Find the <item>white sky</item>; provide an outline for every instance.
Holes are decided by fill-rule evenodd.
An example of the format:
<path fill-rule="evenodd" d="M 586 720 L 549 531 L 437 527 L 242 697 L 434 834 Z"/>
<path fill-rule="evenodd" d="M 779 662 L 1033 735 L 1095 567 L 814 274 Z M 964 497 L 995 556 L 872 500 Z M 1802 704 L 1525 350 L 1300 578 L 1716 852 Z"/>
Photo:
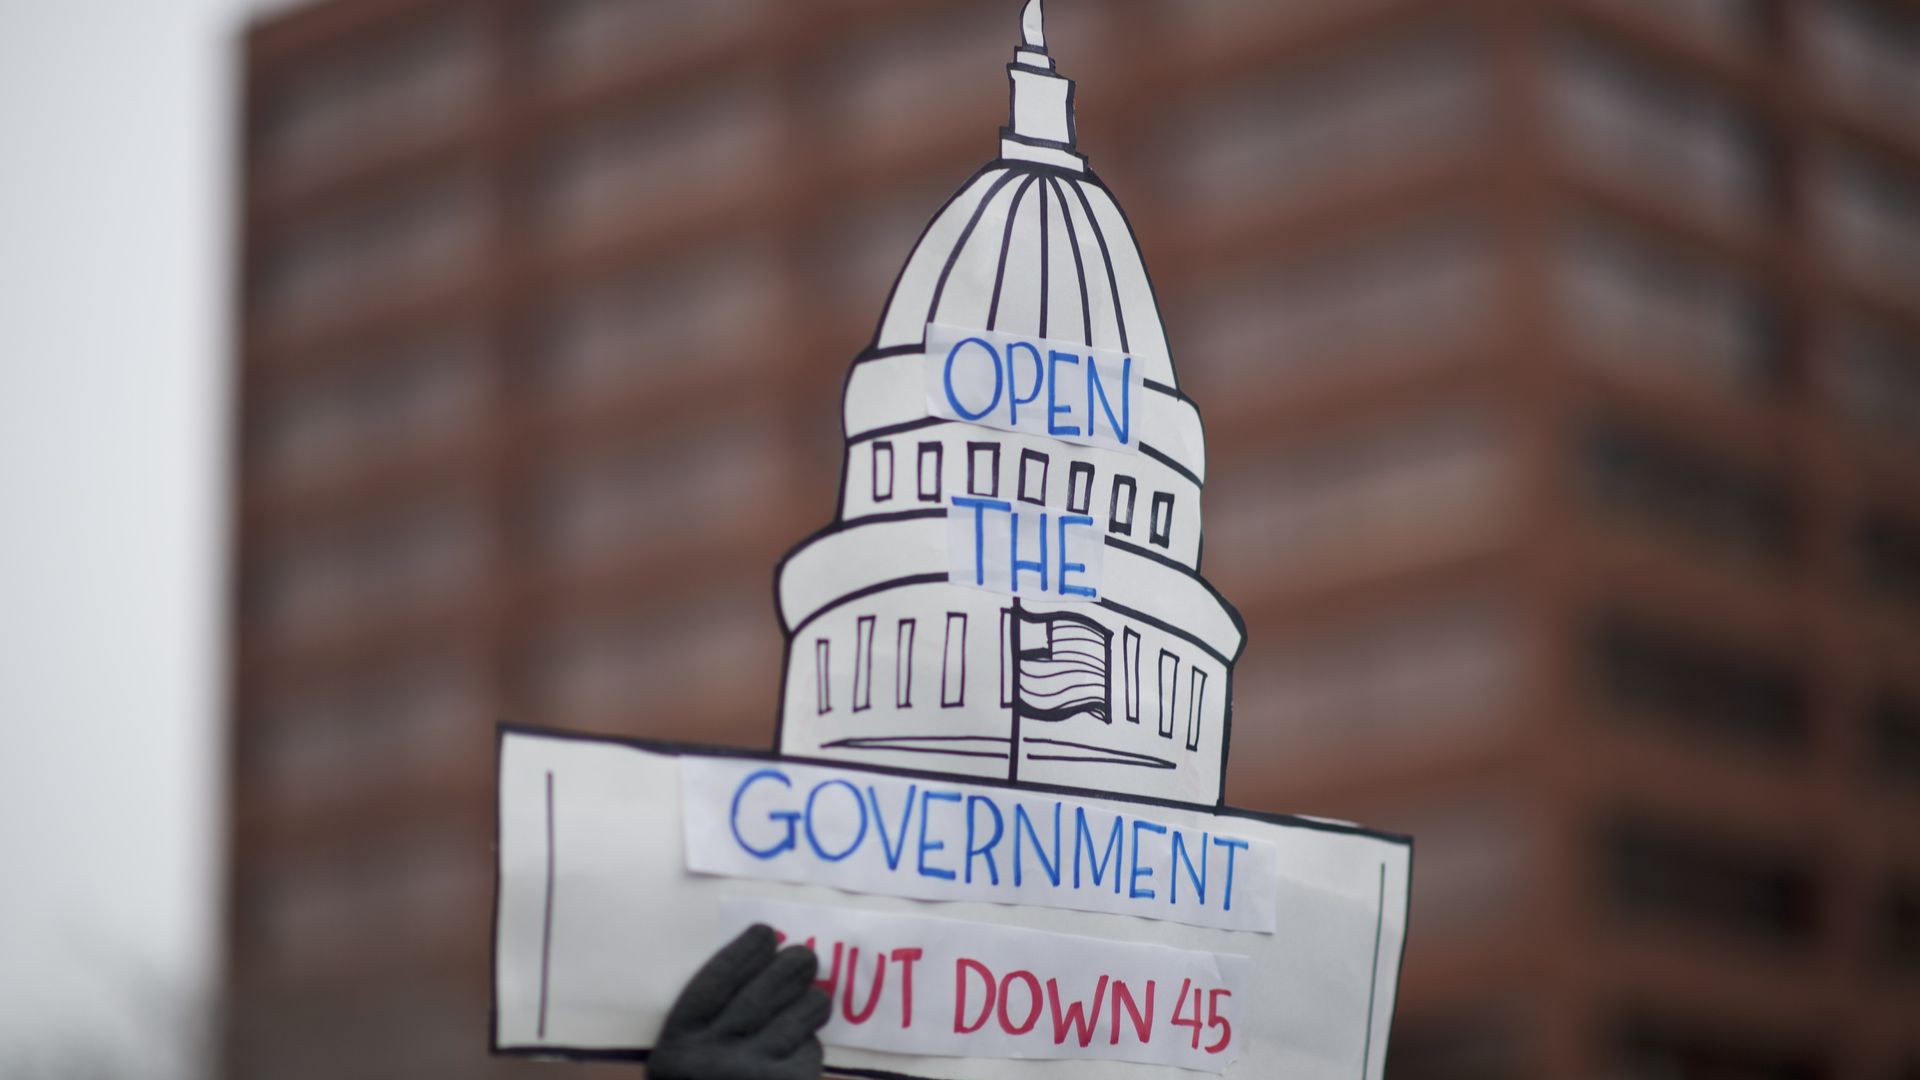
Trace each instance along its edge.
<path fill-rule="evenodd" d="M 0 0 L 0 959 L 0 1076 L 21 1073 L 23 1062 L 78 1051 L 101 1060 L 136 1036 L 145 1044 L 128 1076 L 178 1072 L 164 1042 L 184 1029 L 178 1010 L 205 990 L 218 965 L 223 844 L 223 613 L 231 83 L 241 20 L 263 0 Z"/>

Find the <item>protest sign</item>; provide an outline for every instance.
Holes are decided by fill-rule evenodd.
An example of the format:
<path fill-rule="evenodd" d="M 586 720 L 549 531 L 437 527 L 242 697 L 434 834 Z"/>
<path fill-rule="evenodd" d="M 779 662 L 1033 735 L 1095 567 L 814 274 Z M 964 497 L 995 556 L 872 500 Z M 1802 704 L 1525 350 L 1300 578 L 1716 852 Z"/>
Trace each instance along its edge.
<path fill-rule="evenodd" d="M 822 1034 L 833 1073 L 938 1080 L 1142 1080 L 1195 1072 L 1237 1077 L 1377 1078 L 1405 935 L 1411 848 L 1404 839 L 1334 823 L 1007 786 L 946 776 L 517 730 L 503 732 L 500 754 L 500 880 L 495 966 L 495 1047 L 535 1055 L 642 1058 L 680 987 L 712 952 L 748 924 L 762 922 L 818 951 L 835 1014 Z"/>
<path fill-rule="evenodd" d="M 511 730 L 502 734 L 494 1046 L 503 1053 L 644 1059 L 682 985 L 717 948 L 754 921 L 815 948 L 835 1010 L 820 1035 L 834 1074 L 936 1080 L 1153 1080 L 1190 1073 L 1299 1080 L 1379 1078 L 1406 928 L 1411 842 L 1353 826 L 1222 806 L 1244 621 L 1200 571 L 1205 441 L 1198 408 L 1180 389 L 1150 279 L 1125 213 L 1076 148 L 1072 84 L 1054 69 L 1037 0 L 1027 2 L 999 153 L 938 212 L 901 270 L 872 344 L 852 363 L 843 398 L 844 467 L 834 520 L 791 550 L 776 569 L 775 599 L 786 649 L 773 754 L 747 754 Z"/>

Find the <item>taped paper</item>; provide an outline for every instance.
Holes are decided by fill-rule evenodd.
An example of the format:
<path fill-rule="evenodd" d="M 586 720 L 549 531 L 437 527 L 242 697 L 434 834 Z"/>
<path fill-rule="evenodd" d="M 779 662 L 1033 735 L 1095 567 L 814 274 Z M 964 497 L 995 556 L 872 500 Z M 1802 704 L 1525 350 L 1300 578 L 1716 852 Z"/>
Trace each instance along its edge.
<path fill-rule="evenodd" d="M 1135 405 L 1144 398 L 1143 368 L 1127 353 L 1056 339 L 936 324 L 927 327 L 926 388 L 928 415 L 1116 451 L 1137 452 L 1143 434 L 1136 420 L 1145 411 Z"/>
<path fill-rule="evenodd" d="M 1248 1018 L 1243 1014 L 1245 958 L 926 917 L 855 913 L 843 909 L 735 899 L 724 904 L 731 922 L 768 924 L 790 941 L 808 943 L 822 958 L 821 984 L 836 1004 L 820 1038 L 828 1045 L 905 1054 L 1033 1060 L 1095 1060 L 1141 1062 L 1221 1074 L 1238 1057 Z"/>
<path fill-rule="evenodd" d="M 827 886 L 850 892 L 928 900 L 964 900 L 1106 912 L 1232 930 L 1273 933 L 1279 871 L 1272 845 L 1223 827 L 1224 823 L 1145 805 L 1106 803 L 963 783 L 791 763 L 688 757 L 681 761 L 687 865 L 693 872 Z"/>

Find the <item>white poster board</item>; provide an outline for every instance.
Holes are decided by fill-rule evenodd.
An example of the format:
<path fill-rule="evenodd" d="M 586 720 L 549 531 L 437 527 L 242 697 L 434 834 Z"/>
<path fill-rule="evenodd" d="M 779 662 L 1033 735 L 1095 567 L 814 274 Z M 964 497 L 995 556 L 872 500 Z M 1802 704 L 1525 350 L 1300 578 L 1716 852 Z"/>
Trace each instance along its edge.
<path fill-rule="evenodd" d="M 815 947 L 834 997 L 834 1017 L 821 1032 L 831 1075 L 945 1080 L 1159 1080 L 1188 1074 L 1309 1080 L 1380 1078 L 1405 933 L 1411 858 L 1410 840 L 1340 824 L 826 762 L 506 729 L 500 742 L 493 1048 L 530 1056 L 644 1060 L 675 996 L 714 951 L 756 920 Z"/>

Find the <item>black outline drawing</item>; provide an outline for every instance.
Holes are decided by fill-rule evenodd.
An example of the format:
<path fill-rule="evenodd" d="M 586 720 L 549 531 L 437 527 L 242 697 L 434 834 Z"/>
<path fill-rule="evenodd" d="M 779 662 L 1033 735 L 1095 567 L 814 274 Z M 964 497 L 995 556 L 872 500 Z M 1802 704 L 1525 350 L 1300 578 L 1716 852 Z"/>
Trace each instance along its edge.
<path fill-rule="evenodd" d="M 895 480 L 895 464 L 893 443 L 889 440 L 875 441 L 872 447 L 873 467 L 873 498 L 876 503 L 890 501 L 893 496 Z M 884 472 L 885 484 L 882 483 L 882 458 L 885 462 Z"/>
<path fill-rule="evenodd" d="M 998 499 L 1000 492 L 1002 442 L 995 440 L 975 440 L 966 442 L 967 477 L 966 490 L 969 496 Z M 983 457 L 989 462 L 983 471 L 979 465 Z M 985 484 L 981 482 L 981 472 L 985 474 Z"/>
<path fill-rule="evenodd" d="M 1016 641 L 1022 643 L 1017 656 L 1014 705 L 1023 719 L 1057 723 L 1085 713 L 1106 724 L 1111 724 L 1112 679 L 1109 660 L 1113 631 L 1089 616 L 1069 611 L 1031 613 L 1016 606 L 1012 618 L 1017 621 Z M 1038 628 L 1040 635 L 1029 638 L 1027 631 Z M 1098 693 L 1089 697 L 1087 691 L 1096 689 Z"/>
<path fill-rule="evenodd" d="M 999 625 L 1000 638 L 997 656 L 1008 657 L 1014 655 L 1012 621 L 1014 617 L 1014 610 L 1011 605 L 1000 610 Z M 1011 710 L 1015 699 L 1014 665 L 1003 662 L 1000 666 L 1001 673 L 999 703 L 1001 708 Z"/>
<path fill-rule="evenodd" d="M 946 615 L 942 654 L 941 708 L 964 708 L 967 677 L 967 643 L 969 618 L 967 613 L 950 611 Z M 950 684 L 950 677 L 953 673 L 956 656 L 959 678 Z M 955 630 L 958 625 L 957 644 Z"/>
<path fill-rule="evenodd" d="M 1191 806 L 1218 806 L 1224 795 L 1234 664 L 1245 645 L 1245 621 L 1200 573 L 1204 435 L 1199 410 L 1179 388 L 1154 288 L 1126 213 L 1078 150 L 1073 84 L 1055 69 L 1036 0 L 1023 11 L 1024 39 L 1009 67 L 1009 124 L 1001 130 L 1000 156 L 969 178 L 925 227 L 891 289 L 872 341 L 848 369 L 844 394 L 842 483 L 836 520 L 789 551 L 775 571 L 775 596 L 787 647 L 775 744 L 784 753 L 886 763 L 949 756 L 957 776 L 1046 779 L 1097 793 L 1165 794 Z M 1128 358 L 1139 379 L 1137 400 L 1122 398 L 1132 451 L 1081 445 L 932 415 L 925 388 L 929 328 L 938 325 L 1031 337 L 1049 351 L 1080 348 Z M 946 534 L 937 523 L 963 489 L 969 496 L 1043 509 L 1046 530 L 1071 515 L 1091 516 L 1102 543 L 1097 566 L 1083 572 L 1097 595 L 1067 594 L 1067 573 L 1019 573 L 1019 597 L 950 579 Z M 858 644 L 865 620 L 929 619 L 969 614 L 975 633 L 963 650 L 942 638 L 940 704 L 896 694 L 891 707 L 859 697 L 860 678 L 885 659 Z M 1163 733 L 1139 723 L 1145 687 L 1113 675 L 1127 649 L 1175 652 L 1201 671 L 1202 694 L 1161 708 Z M 827 657 L 844 668 L 827 676 L 853 687 L 853 710 L 832 720 L 790 697 L 800 636 L 847 639 Z M 1075 691 L 1060 699 L 1042 679 L 1066 685 L 1052 646 L 1034 652 L 1036 635 L 1054 626 L 1094 625 L 1105 648 L 1073 658 L 1086 685 L 1103 687 L 1103 701 Z M 910 514 L 878 512 L 890 492 L 880 480 L 881 445 L 909 432 L 917 433 L 915 488 L 926 510 Z M 1030 532 L 985 558 L 1011 564 L 1044 545 L 1051 561 L 1087 567 L 1095 560 L 1068 557 L 1061 536 Z M 1062 503 L 1047 502 L 1054 461 L 1069 462 Z M 1046 753 L 1030 754 L 1023 723 L 1045 726 Z M 1105 521 L 1089 513 L 1103 472 L 1109 484 Z M 1142 486 L 1155 493 L 1146 530 L 1136 529 Z M 1181 705 L 1194 712 L 1185 740 L 1172 736 Z M 854 488 L 855 466 L 873 470 L 869 492 Z M 989 617 L 1001 625 L 997 655 L 983 631 Z M 995 680 L 999 693 L 965 686 L 970 676 Z M 1073 608 L 1072 619 L 1044 622 L 1059 605 Z M 1145 777 L 1141 759 L 1172 764 Z M 1015 476 L 1002 477 L 1009 454 L 1020 463 Z M 1035 527 L 1030 511 L 1019 514 L 1023 533 Z M 1051 392 L 1032 407 L 1052 408 Z M 982 767 L 999 754 L 1005 768 Z"/>
<path fill-rule="evenodd" d="M 943 498 L 944 443 L 923 441 L 918 445 L 917 460 L 917 488 L 920 501 L 939 503 Z M 929 477 L 932 482 L 929 489 Z"/>
<path fill-rule="evenodd" d="M 499 733 L 625 745 L 661 753 L 800 762 L 914 778 L 958 778 L 973 784 L 1207 812 L 1290 827 L 1373 838 L 1409 848 L 1406 910 L 1411 900 L 1411 840 L 1357 826 L 1236 809 L 1223 803 L 1230 746 L 1234 665 L 1247 643 L 1243 617 L 1201 574 L 1204 429 L 1199 407 L 1180 389 L 1153 282 L 1127 214 L 1077 148 L 1076 92 L 1046 49 L 1040 0 L 1024 0 L 1023 43 L 1008 66 L 1010 123 L 1000 131 L 1000 156 L 975 172 L 930 219 L 893 284 L 872 340 L 848 368 L 843 389 L 841 482 L 833 520 L 790 549 L 775 567 L 774 598 L 785 644 L 773 752 L 726 749 L 500 726 Z M 1124 357 L 1142 375 L 1127 414 L 1133 454 L 932 416 L 919 374 L 928 364 L 928 329 L 936 324 L 1002 332 Z M 1028 503 L 1027 462 L 1041 461 L 1041 505 L 1054 456 L 1070 462 L 1065 504 L 1044 513 L 1088 515 L 1102 472 L 1110 481 L 1097 597 L 1033 601 L 954 582 L 945 549 L 949 493 L 962 486 L 955 454 L 966 453 L 965 489 L 999 499 L 1002 447 L 1021 450 L 1014 494 Z M 644 1063 L 648 1049 L 595 1051 L 546 1044 L 546 960 L 543 956 L 538 1047 L 500 1047 L 498 1012 L 489 1017 L 495 1054 Z M 942 616 L 939 705 L 913 695 L 917 626 Z M 1386 866 L 1382 862 L 1361 1073 L 1384 1058 L 1372 1053 L 1384 915 Z M 872 702 L 871 684 L 882 617 L 895 622 L 893 709 Z M 969 670 L 988 660 L 986 634 L 967 632 L 973 615 L 998 621 L 997 693 L 967 693 Z M 1141 724 L 1146 705 L 1142 655 L 1150 644 L 1160 654 L 1156 725 Z M 554 882 L 552 773 L 547 774 L 547 935 L 550 939 Z M 835 656 L 847 665 L 850 711 L 831 717 Z M 914 446 L 913 509 L 881 510 L 909 493 L 899 474 L 909 435 Z M 1186 738 L 1174 741 L 1181 657 L 1189 661 Z M 1145 545 L 1133 542 L 1141 485 L 1154 492 Z M 885 1080 L 919 1080 L 888 1070 L 835 1068 L 835 1075 Z M 983 490 L 974 466 L 976 445 L 991 454 L 992 480 Z M 496 1010 L 500 959 L 496 934 L 493 961 Z M 500 915 L 500 866 L 496 863 L 495 926 Z"/>
<path fill-rule="evenodd" d="M 1141 685 L 1140 680 L 1140 661 L 1142 637 L 1134 627 L 1124 627 L 1122 664 L 1125 684 L 1125 717 L 1128 722 L 1138 724 L 1140 720 Z"/>
<path fill-rule="evenodd" d="M 1135 517 L 1137 498 L 1137 482 L 1133 476 L 1117 475 L 1112 483 L 1108 529 L 1111 536 L 1131 536 Z"/>
<path fill-rule="evenodd" d="M 1020 457 L 1015 497 L 1020 501 L 1045 508 L 1051 460 L 1049 454 L 1030 448 L 1022 448 Z M 1037 494 L 1029 495 L 1029 464 L 1038 464 Z"/>
<path fill-rule="evenodd" d="M 1172 492 L 1156 492 L 1153 497 L 1149 523 L 1149 543 L 1167 549 L 1171 544 L 1175 498 Z"/>
<path fill-rule="evenodd" d="M 1158 713 L 1158 733 L 1162 739 L 1171 739 L 1173 735 L 1175 712 L 1177 705 L 1180 666 L 1180 658 L 1170 650 L 1162 649 L 1159 654 L 1157 691 Z"/>
<path fill-rule="evenodd" d="M 822 637 L 815 640 L 815 670 L 817 715 L 826 715 L 832 711 L 831 698 L 831 644 L 829 639 Z"/>
<path fill-rule="evenodd" d="M 1070 464 L 1067 503 L 1068 510 L 1075 514 L 1089 515 L 1092 497 L 1092 491 L 1097 473 L 1091 462 L 1075 461 Z"/>

